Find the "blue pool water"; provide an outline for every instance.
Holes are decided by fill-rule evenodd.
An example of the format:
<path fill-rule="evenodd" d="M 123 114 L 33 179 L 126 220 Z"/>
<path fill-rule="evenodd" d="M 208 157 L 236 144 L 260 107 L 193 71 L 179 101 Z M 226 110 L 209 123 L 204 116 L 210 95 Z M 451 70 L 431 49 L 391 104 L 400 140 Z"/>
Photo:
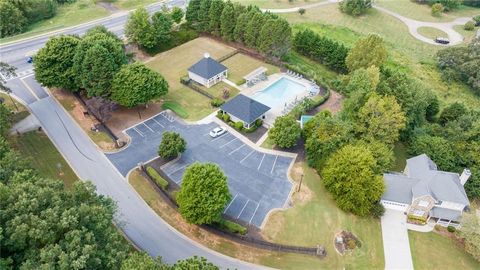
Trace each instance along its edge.
<path fill-rule="evenodd" d="M 281 78 L 263 90 L 256 92 L 252 97 L 253 99 L 266 105 L 272 108 L 280 106 L 285 106 L 285 104 L 293 101 L 297 95 L 299 98 L 305 94 L 306 88 L 305 86 L 301 84 L 284 77 Z"/>

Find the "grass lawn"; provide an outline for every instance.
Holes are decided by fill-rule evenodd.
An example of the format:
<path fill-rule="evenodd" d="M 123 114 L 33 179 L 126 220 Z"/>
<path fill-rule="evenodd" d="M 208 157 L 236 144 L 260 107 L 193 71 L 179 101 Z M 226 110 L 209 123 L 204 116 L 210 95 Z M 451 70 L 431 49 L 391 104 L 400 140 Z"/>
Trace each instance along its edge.
<path fill-rule="evenodd" d="M 320 178 L 315 171 L 303 163 L 297 163 L 293 170 L 293 176 L 297 182 L 302 169 L 304 176 L 302 190 L 293 194 L 294 207 L 290 208 L 285 211 L 279 211 L 272 214 L 265 227 L 263 234 L 266 238 L 281 243 L 297 245 L 314 245 L 318 244 L 325 245 L 329 256 L 317 263 L 317 267 L 310 266 L 310 269 L 350 269 L 379 269 L 384 267 L 384 260 L 380 221 L 370 218 L 361 218 L 341 211 L 324 188 Z M 362 247 L 349 255 L 341 256 L 333 248 L 334 234 L 342 230 L 348 230 L 357 235 L 362 242 Z"/>
<path fill-rule="evenodd" d="M 480 269 L 480 263 L 467 253 L 452 240 L 443 236 L 432 232 L 428 233 L 415 232 L 409 231 L 409 238 L 413 262 L 415 269 L 435 269 L 439 270 L 446 269 L 444 270 L 453 269 Z"/>
<path fill-rule="evenodd" d="M 468 44 L 469 43 L 475 38 L 476 34 L 479 29 L 477 26 L 473 31 L 469 31 L 465 30 L 463 25 L 458 25 L 453 27 L 455 28 L 454 29 L 462 35 L 464 36 L 464 43 Z M 479 10 L 479 14 L 480 16 L 480 12 Z"/>
<path fill-rule="evenodd" d="M 187 71 L 189 67 L 201 59 L 207 51 L 213 58 L 217 59 L 225 55 L 234 51 L 234 48 L 222 44 L 210 39 L 201 37 L 159 54 L 146 62 L 147 66 L 163 75 L 168 82 L 170 87 L 168 93 L 164 98 L 166 102 L 175 102 L 177 107 L 181 107 L 184 112 L 186 112 L 188 120 L 197 120 L 201 119 L 214 111 L 214 109 L 210 104 L 210 99 L 186 87 L 180 83 L 180 78 L 187 75 Z M 221 95 L 224 87 L 230 88 L 232 98 L 237 92 L 237 90 L 225 84 L 221 83 L 215 86 L 205 90 L 215 95 Z M 248 57 L 252 62 L 251 66 L 260 65 L 255 59 Z M 247 65 L 248 61 L 242 57 L 243 64 Z M 232 66 L 238 70 L 241 70 L 235 65 Z"/>
<path fill-rule="evenodd" d="M 16 123 L 22 120 L 27 117 L 29 113 L 25 107 L 19 102 L 13 99 L 13 102 L 12 100 L 7 94 L 1 93 L 0 92 L 0 96 L 4 101 L 4 105 L 12 111 L 15 113 L 12 117 L 13 123 Z M 18 107 L 18 112 L 17 110 Z"/>
<path fill-rule="evenodd" d="M 95 5 L 94 0 L 78 0 L 77 2 L 69 4 L 59 5 L 57 11 L 57 13 L 53 18 L 35 23 L 29 26 L 26 32 L 10 37 L 0 39 L 0 43 L 8 42 L 41 34 L 82 23 L 104 17 L 110 14 L 109 12 L 102 7 Z"/>
<path fill-rule="evenodd" d="M 448 34 L 436 28 L 428 27 L 419 27 L 417 30 L 419 34 L 420 34 L 427 38 L 434 39 L 438 37 L 448 38 Z"/>
<path fill-rule="evenodd" d="M 67 188 L 72 186 L 73 183 L 78 180 L 78 178 L 47 136 L 42 132 L 33 131 L 17 136 L 8 137 L 11 144 L 20 154 L 31 162 L 31 166 L 39 172 L 43 176 L 62 180 Z"/>
<path fill-rule="evenodd" d="M 294 32 L 307 27 L 322 34 L 333 38 L 342 42 L 348 46 L 353 46 L 356 40 L 371 33 L 375 33 L 379 35 L 384 39 L 389 52 L 387 66 L 394 66 L 404 70 L 410 73 L 416 77 L 427 86 L 437 93 L 442 107 L 447 103 L 460 101 L 472 108 L 480 107 L 480 98 L 466 85 L 459 83 L 446 83 L 442 81 L 440 73 L 435 63 L 435 54 L 441 47 L 424 43 L 411 37 L 405 25 L 393 17 L 374 9 L 370 10 L 366 15 L 355 18 L 341 13 L 335 5 L 330 5 L 319 8 L 314 8 L 302 16 L 296 13 L 282 14 L 288 20 L 294 24 Z"/>
<path fill-rule="evenodd" d="M 157 2 L 160 2 L 157 0 L 116 0 L 114 3 L 114 5 L 121 9 L 128 10 L 136 8 L 150 4 Z"/>
<path fill-rule="evenodd" d="M 323 2 L 327 0 L 233 0 L 236 2 L 243 3 L 241 4 L 248 5 L 255 5 L 261 8 L 288 8 L 300 6 L 307 5 L 319 2 Z"/>
<path fill-rule="evenodd" d="M 238 85 L 242 85 L 244 81 L 243 77 L 258 68 L 262 66 L 267 68 L 267 75 L 274 74 L 272 73 L 277 73 L 281 70 L 278 67 L 268 64 L 256 59 L 244 54 L 239 53 L 235 55 L 222 62 L 222 64 L 228 67 L 228 79 Z"/>
<path fill-rule="evenodd" d="M 431 15 L 431 7 L 428 5 L 424 5 L 418 4 L 409 0 L 376 0 L 375 3 L 376 5 L 384 7 L 392 11 L 402 15 L 409 18 L 421 21 L 436 22 L 445 22 L 452 21 L 457 18 L 462 17 L 472 17 L 476 15 L 480 14 L 480 9 L 466 6 L 462 6 L 458 9 L 451 11 L 447 13 L 443 13 L 442 16 L 436 17 Z"/>
<path fill-rule="evenodd" d="M 223 99 L 223 91 L 224 89 L 228 89 L 230 94 L 229 98 L 231 98 L 235 96 L 239 93 L 239 90 L 229 85 L 224 82 L 220 82 L 209 88 L 202 86 L 199 87 L 211 95 L 218 98 Z"/>

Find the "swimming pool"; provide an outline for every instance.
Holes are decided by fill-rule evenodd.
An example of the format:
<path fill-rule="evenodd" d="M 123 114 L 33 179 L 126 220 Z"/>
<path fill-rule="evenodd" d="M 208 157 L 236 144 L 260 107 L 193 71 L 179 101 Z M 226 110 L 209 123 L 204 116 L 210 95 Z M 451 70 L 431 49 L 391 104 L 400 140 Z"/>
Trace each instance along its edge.
<path fill-rule="evenodd" d="M 285 104 L 294 100 L 296 96 L 300 99 L 306 92 L 307 88 L 303 85 L 285 77 L 283 77 L 278 80 L 270 85 L 266 88 L 253 94 L 251 98 L 268 106 L 272 108 L 281 106 L 285 106 Z"/>

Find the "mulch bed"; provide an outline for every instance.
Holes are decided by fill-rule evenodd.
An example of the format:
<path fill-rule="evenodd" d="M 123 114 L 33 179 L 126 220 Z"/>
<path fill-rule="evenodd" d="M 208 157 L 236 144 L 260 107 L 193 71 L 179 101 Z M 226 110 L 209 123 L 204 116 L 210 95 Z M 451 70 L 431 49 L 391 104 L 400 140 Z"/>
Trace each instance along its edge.
<path fill-rule="evenodd" d="M 347 252 L 352 251 L 356 248 L 357 248 L 361 247 L 361 243 L 359 239 L 352 233 L 347 231 L 342 231 L 338 233 L 337 233 L 334 238 L 334 246 L 337 252 L 341 255 L 345 255 Z"/>
<path fill-rule="evenodd" d="M 262 126 L 259 126 L 254 132 L 250 133 L 246 133 L 242 132 L 242 136 L 243 135 L 247 138 L 254 143 L 257 143 L 262 136 L 269 130 Z"/>

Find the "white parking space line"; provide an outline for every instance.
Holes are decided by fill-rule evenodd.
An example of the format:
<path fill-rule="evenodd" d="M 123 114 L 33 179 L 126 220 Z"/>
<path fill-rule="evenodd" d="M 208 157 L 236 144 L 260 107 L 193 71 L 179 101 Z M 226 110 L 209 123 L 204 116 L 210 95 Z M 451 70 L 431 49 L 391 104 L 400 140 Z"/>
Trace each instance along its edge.
<path fill-rule="evenodd" d="M 272 174 L 276 164 L 278 158 L 278 154 L 275 158 L 275 161 L 274 162 L 270 173 Z"/>
<path fill-rule="evenodd" d="M 235 138 L 226 143 L 220 146 L 220 148 L 222 148 L 233 142 L 237 140 L 237 138 Z"/>
<path fill-rule="evenodd" d="M 154 132 L 153 128 L 152 130 L 144 121 L 143 125 L 147 127 L 150 131 Z"/>
<path fill-rule="evenodd" d="M 179 168 L 178 168 L 172 172 L 171 172 L 168 174 L 169 176 L 179 171 L 189 165 L 191 164 L 188 163 L 184 165 Z"/>
<path fill-rule="evenodd" d="M 256 213 L 259 207 L 259 203 L 257 203 L 257 206 L 250 220 L 249 219 L 249 223 L 250 225 L 252 221 L 254 216 L 255 216 Z"/>
<path fill-rule="evenodd" d="M 226 213 L 228 209 L 231 205 L 238 195 L 239 194 L 238 192 L 230 202 L 228 205 L 225 209 L 223 213 L 225 214 Z"/>
<path fill-rule="evenodd" d="M 247 205 L 250 201 L 249 198 L 243 207 L 240 213 L 237 217 L 237 220 L 239 218 Z"/>
<path fill-rule="evenodd" d="M 256 151 L 254 150 L 252 150 L 248 155 L 243 158 L 240 162 L 241 163 L 245 160 L 254 152 Z"/>
<path fill-rule="evenodd" d="M 232 154 L 245 146 L 245 144 L 243 144 L 237 148 L 229 153 L 228 155 L 232 155 Z"/>
<path fill-rule="evenodd" d="M 141 137 L 145 137 L 144 136 L 137 128 L 136 130 L 136 127 L 131 128 L 138 133 Z"/>
<path fill-rule="evenodd" d="M 152 118 L 153 121 L 163 128 L 166 127 L 164 125 L 159 122 L 154 118 Z"/>
<path fill-rule="evenodd" d="M 257 170 L 259 170 L 263 162 L 264 158 L 266 154 L 264 153 L 260 163 L 259 162 L 259 167 L 258 165 Z"/>

